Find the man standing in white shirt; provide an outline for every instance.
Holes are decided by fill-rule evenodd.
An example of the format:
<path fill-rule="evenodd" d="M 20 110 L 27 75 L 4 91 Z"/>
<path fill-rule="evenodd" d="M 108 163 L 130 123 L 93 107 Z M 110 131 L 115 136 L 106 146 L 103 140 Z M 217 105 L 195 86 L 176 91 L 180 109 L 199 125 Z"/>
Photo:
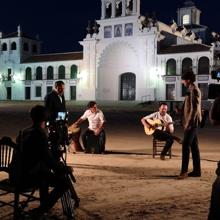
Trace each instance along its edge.
<path fill-rule="evenodd" d="M 152 120 L 159 119 L 165 125 L 163 129 L 164 130 L 155 129 L 154 133 L 153 134 L 154 138 L 157 139 L 161 140 L 166 141 L 166 144 L 163 149 L 160 156 L 161 160 L 165 160 L 165 157 L 170 148 L 171 148 L 174 141 L 174 137 L 172 135 L 173 131 L 174 133 L 174 128 L 173 124 L 172 117 L 167 113 L 168 107 L 166 103 L 161 103 L 159 107 L 159 111 L 146 116 L 141 119 L 141 123 L 144 125 L 142 126 L 151 127 L 151 126 L 147 121 L 146 119 L 150 119 Z"/>
<path fill-rule="evenodd" d="M 85 151 L 87 151 L 88 143 L 89 136 L 94 135 L 98 137 L 100 150 L 102 154 L 105 150 L 105 140 L 106 140 L 104 128 L 105 120 L 103 112 L 99 109 L 98 108 L 96 102 L 92 101 L 90 101 L 87 106 L 88 108 L 84 113 L 74 124 L 76 126 L 77 126 L 87 119 L 88 119 L 89 125 L 87 129 L 82 136 L 82 139 Z"/>

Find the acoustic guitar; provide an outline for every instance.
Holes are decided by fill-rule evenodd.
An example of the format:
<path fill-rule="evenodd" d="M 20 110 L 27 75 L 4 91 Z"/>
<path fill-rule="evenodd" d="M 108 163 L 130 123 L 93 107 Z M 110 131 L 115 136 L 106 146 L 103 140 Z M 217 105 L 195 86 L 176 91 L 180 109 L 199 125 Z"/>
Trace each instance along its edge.
<path fill-rule="evenodd" d="M 155 131 L 156 129 L 161 130 L 165 129 L 163 128 L 165 127 L 169 125 L 169 124 L 173 124 L 173 122 L 168 123 L 164 123 L 162 120 L 158 119 L 145 119 L 148 125 L 149 126 L 144 126 L 144 130 L 147 135 L 152 135 Z M 182 140 L 178 137 L 171 134 L 171 135 L 175 141 L 176 141 L 180 144 L 182 144 Z"/>

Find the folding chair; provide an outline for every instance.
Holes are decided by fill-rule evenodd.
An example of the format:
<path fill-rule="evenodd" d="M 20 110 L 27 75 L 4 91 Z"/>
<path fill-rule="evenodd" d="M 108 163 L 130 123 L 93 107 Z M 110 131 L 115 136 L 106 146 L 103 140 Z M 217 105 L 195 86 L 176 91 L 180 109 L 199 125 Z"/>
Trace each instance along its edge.
<path fill-rule="evenodd" d="M 28 206 L 28 203 L 35 200 L 39 200 L 39 198 L 34 196 L 34 193 L 36 189 L 22 189 L 20 185 L 12 184 L 9 180 L 10 165 L 12 161 L 13 155 L 15 155 L 15 153 L 18 147 L 11 139 L 10 137 L 3 137 L 0 141 L 0 172 L 2 172 L 6 173 L 7 177 L 1 180 L 0 181 L 0 208 L 4 206 L 9 206 L 13 207 L 14 211 L 13 212 L 13 218 L 14 220 L 18 220 L 21 213 L 24 209 L 24 208 Z M 14 194 L 14 198 L 9 201 L 5 200 L 4 201 L 5 196 L 10 194 Z M 25 200 L 20 201 L 20 196 L 24 196 Z M 17 177 L 19 178 L 19 173 L 17 173 Z M 19 172 L 19 168 L 17 171 Z M 20 164 L 15 164 L 18 165 Z M 16 169 L 18 168 L 17 166 Z"/>
<path fill-rule="evenodd" d="M 154 159 L 156 155 L 160 155 L 166 143 L 166 141 L 159 140 L 155 138 L 153 138 L 153 150 L 152 155 Z M 172 155 L 172 150 L 171 147 L 167 153 L 167 154 L 171 159 Z"/>

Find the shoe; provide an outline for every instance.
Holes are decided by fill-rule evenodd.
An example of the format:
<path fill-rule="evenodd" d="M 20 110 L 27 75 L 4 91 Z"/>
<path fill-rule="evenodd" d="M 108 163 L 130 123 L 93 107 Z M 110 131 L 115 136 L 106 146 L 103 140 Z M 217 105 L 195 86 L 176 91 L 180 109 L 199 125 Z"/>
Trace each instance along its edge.
<path fill-rule="evenodd" d="M 193 172 L 188 173 L 188 176 L 191 177 L 201 177 L 201 172 L 191 171 Z"/>
<path fill-rule="evenodd" d="M 165 160 L 165 155 L 160 155 L 160 159 L 162 160 Z"/>
<path fill-rule="evenodd" d="M 188 173 L 186 171 L 185 173 L 181 173 L 177 178 L 178 180 L 182 180 L 187 178 L 188 177 Z"/>

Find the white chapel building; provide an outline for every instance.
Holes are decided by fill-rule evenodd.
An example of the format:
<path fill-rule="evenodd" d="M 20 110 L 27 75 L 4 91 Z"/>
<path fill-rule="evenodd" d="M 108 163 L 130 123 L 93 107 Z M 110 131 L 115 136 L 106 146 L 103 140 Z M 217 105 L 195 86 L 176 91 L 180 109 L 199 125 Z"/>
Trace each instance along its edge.
<path fill-rule="evenodd" d="M 41 44 L 38 38 L 31 38 L 24 34 L 19 25 L 16 33 L 6 34 L 0 33 L 0 100 L 44 100 L 45 95 L 52 90 L 55 81 L 62 79 L 65 83 L 65 94 L 66 100 L 107 100 L 116 101 L 123 100 L 138 101 L 183 100 L 185 92 L 181 82 L 181 74 L 188 70 L 193 70 L 197 77 L 197 82 L 202 92 L 203 100 L 208 100 L 208 85 L 213 82 L 210 75 L 211 70 L 215 69 L 217 62 L 216 55 L 220 49 L 218 41 L 207 43 L 207 27 L 200 24 L 200 11 L 192 1 L 185 1 L 184 5 L 177 10 L 177 22 L 173 21 L 170 25 L 157 20 L 155 16 L 142 16 L 140 12 L 141 0 L 101 0 L 101 19 L 94 22 L 89 22 L 87 29 L 88 34 L 80 43 L 84 49 L 80 52 L 75 52 L 51 54 L 40 54 Z"/>

